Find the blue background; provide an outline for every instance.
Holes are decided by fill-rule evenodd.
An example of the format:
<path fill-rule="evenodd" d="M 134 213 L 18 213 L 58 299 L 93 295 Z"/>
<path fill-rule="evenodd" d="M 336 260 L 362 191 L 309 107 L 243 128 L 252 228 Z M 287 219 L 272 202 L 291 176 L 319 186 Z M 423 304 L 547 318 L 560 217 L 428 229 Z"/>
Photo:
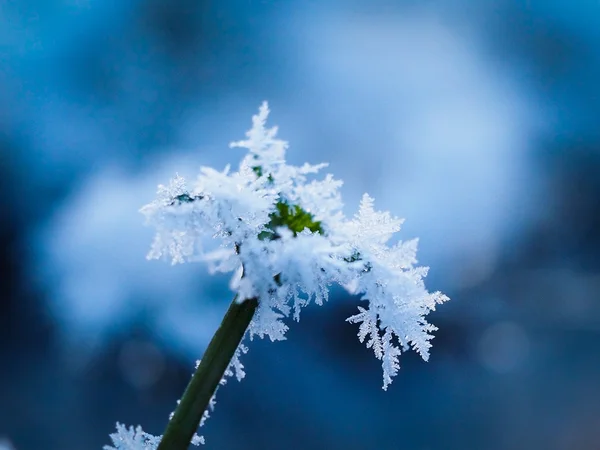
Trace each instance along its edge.
<path fill-rule="evenodd" d="M 345 213 L 352 216 L 364 191 L 375 197 L 377 206 L 407 219 L 401 238 L 420 237 L 420 263 L 431 266 L 427 286 L 452 298 L 430 317 L 439 327 L 428 364 L 411 352 L 402 356 L 400 373 L 386 393 L 381 390 L 381 369 L 370 351 L 356 340 L 357 326 L 344 322 L 360 302 L 336 288 L 326 306 L 306 309 L 300 323 L 292 323 L 285 342 L 252 342 L 244 360 L 248 375 L 241 383 L 230 381 L 218 394 L 216 411 L 203 430 L 209 449 L 597 449 L 600 439 L 600 353 L 596 348 L 600 331 L 600 83 L 600 2 L 589 0 L 420 1 L 62 0 L 0 1 L 0 436 L 18 449 L 72 450 L 102 448 L 117 420 L 159 434 L 230 300 L 227 277 L 211 277 L 200 263 L 175 266 L 144 259 L 153 236 L 137 209 L 153 199 L 156 187 L 177 173 L 194 178 L 200 165 L 235 166 L 243 154 L 227 144 L 242 137 L 261 101 L 268 100 L 281 137 L 290 141 L 289 162 L 330 162 L 328 170 L 344 181 Z"/>

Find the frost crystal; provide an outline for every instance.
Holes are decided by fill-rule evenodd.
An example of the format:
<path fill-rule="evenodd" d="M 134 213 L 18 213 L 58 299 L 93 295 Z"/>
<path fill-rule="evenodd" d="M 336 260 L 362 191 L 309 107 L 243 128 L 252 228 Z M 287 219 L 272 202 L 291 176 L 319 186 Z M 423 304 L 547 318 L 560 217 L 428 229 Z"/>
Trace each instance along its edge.
<path fill-rule="evenodd" d="M 253 126 L 246 134 L 247 139 L 232 143 L 231 146 L 248 150 L 236 172 L 227 167 L 221 172 L 203 166 L 197 180 L 189 187 L 179 175 L 166 186 L 159 186 L 157 199 L 141 209 L 148 223 L 158 230 L 148 258 L 168 257 L 173 264 L 204 259 L 211 271 L 233 272 L 231 286 L 239 299 L 259 298 L 259 305 L 248 330 L 249 336 L 269 337 L 272 341 L 283 340 L 288 327 L 282 320 L 291 315 L 298 321 L 301 308 L 312 302 L 322 304 L 327 298 L 329 285 L 337 283 L 369 303 L 347 321 L 359 324 L 358 338 L 373 350 L 383 367 L 383 389 L 387 389 L 399 368 L 399 354 L 412 347 L 427 361 L 434 327 L 425 320 L 425 316 L 448 298 L 439 292 L 429 293 L 422 282 L 428 268 L 416 266 L 417 240 L 388 244 L 390 238 L 399 231 L 403 220 L 374 209 L 374 200 L 365 193 L 354 218 L 344 217 L 339 189 L 342 183 L 329 174 L 320 180 L 308 181 L 308 177 L 320 171 L 327 164 L 295 166 L 286 164 L 285 155 L 288 143 L 276 138 L 277 128 L 265 128 L 269 111 L 266 101 L 253 118 Z M 207 237 L 220 239 L 220 248 L 208 252 L 201 247 Z M 230 367 L 240 380 L 244 374 L 238 351 Z"/>
<path fill-rule="evenodd" d="M 140 426 L 135 428 L 131 426 L 128 428 L 120 423 L 116 423 L 117 432 L 110 435 L 114 447 L 107 445 L 103 447 L 103 450 L 156 450 L 161 440 L 162 436 L 154 436 L 148 433 L 144 432 Z M 204 438 L 194 434 L 191 444 L 197 446 L 205 443 Z"/>
<path fill-rule="evenodd" d="M 339 189 L 343 182 L 328 174 L 321 180 L 308 181 L 308 177 L 319 172 L 327 164 L 294 166 L 285 163 L 286 142 L 276 138 L 277 128 L 264 128 L 269 111 L 266 101 L 253 118 L 253 126 L 246 134 L 247 139 L 229 144 L 248 151 L 235 172 L 228 166 L 221 172 L 202 166 L 198 179 L 190 188 L 182 177 L 177 176 L 166 185 L 159 186 L 156 200 L 141 209 L 147 223 L 157 230 L 148 258 L 169 258 L 173 264 L 200 260 L 208 263 L 210 272 L 232 272 L 231 287 L 240 302 L 252 298 L 259 299 L 257 308 L 246 333 L 249 337 L 269 337 L 272 341 L 283 340 L 288 327 L 282 320 L 292 315 L 298 321 L 301 309 L 312 302 L 320 305 L 328 299 L 328 287 L 336 282 L 369 303 L 366 307 L 358 306 L 358 313 L 348 318 L 348 322 L 359 324 L 358 338 L 373 350 L 383 369 L 383 390 L 387 388 L 398 371 L 400 353 L 412 347 L 427 361 L 435 327 L 426 321 L 425 316 L 448 298 L 439 292 L 429 293 L 422 282 L 428 268 L 416 266 L 417 239 L 388 245 L 392 236 L 399 231 L 403 220 L 374 209 L 374 200 L 365 193 L 360 203 L 358 213 L 351 219 L 344 217 Z M 117 433 L 111 435 L 114 447 L 106 446 L 104 450 L 155 450 L 161 440 L 141 430 L 117 424 Z M 240 343 L 219 385 L 232 375 L 240 380 L 246 375 L 240 357 L 249 349 Z M 220 240 L 219 249 L 208 251 L 201 247 L 208 237 Z M 215 398 L 214 394 L 200 422 L 201 427 L 214 409 Z M 193 445 L 204 444 L 204 437 L 194 435 Z"/>
<path fill-rule="evenodd" d="M 156 437 L 143 431 L 141 427 L 139 426 L 135 428 L 131 427 L 128 428 L 121 424 L 117 423 L 117 432 L 110 435 L 114 447 L 110 446 L 104 446 L 104 450 L 156 450 L 161 437 L 160 436 Z"/>

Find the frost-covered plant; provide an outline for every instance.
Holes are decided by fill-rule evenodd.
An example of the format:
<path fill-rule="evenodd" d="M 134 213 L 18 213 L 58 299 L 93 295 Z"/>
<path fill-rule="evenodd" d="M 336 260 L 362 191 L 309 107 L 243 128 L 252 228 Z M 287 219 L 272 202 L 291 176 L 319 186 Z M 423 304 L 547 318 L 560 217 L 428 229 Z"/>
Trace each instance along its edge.
<path fill-rule="evenodd" d="M 309 181 L 309 177 L 324 168 L 327 164 L 295 166 L 286 164 L 285 155 L 288 143 L 276 138 L 277 128 L 265 128 L 269 108 L 263 102 L 245 139 L 229 146 L 248 149 L 236 172 L 227 167 L 221 172 L 202 166 L 197 181 L 190 186 L 178 175 L 166 186 L 159 186 L 157 199 L 141 209 L 148 223 L 158 230 L 148 258 L 169 258 L 173 264 L 200 260 L 208 263 L 212 272 L 232 272 L 231 285 L 235 298 L 198 367 L 161 440 L 143 432 L 118 426 L 118 433 L 111 436 L 117 449 L 167 449 L 186 448 L 192 438 L 198 443 L 204 440 L 194 435 L 199 423 L 203 423 L 214 406 L 214 392 L 226 375 L 236 375 L 239 381 L 245 376 L 239 356 L 248 350 L 241 342 L 244 336 L 268 337 L 273 341 L 284 339 L 288 328 L 283 320 L 291 315 L 299 321 L 301 308 L 312 302 L 320 305 L 327 299 L 329 286 L 335 282 L 368 303 L 346 321 L 359 324 L 358 338 L 373 350 L 383 369 L 383 390 L 387 388 L 398 371 L 400 353 L 412 347 L 427 361 L 434 327 L 424 317 L 448 298 L 439 292 L 429 293 L 423 284 L 428 268 L 416 266 L 417 239 L 388 245 L 391 238 L 399 230 L 403 220 L 375 210 L 373 199 L 365 193 L 353 218 L 344 217 L 339 189 L 343 183 L 329 174 L 322 179 Z M 221 245 L 215 250 L 202 249 L 207 237 L 217 238 Z"/>

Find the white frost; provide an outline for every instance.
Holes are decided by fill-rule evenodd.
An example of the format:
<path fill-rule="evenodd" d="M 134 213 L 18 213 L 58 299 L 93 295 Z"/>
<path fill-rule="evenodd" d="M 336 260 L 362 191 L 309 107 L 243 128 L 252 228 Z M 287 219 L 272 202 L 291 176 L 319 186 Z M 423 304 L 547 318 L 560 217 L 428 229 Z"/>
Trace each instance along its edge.
<path fill-rule="evenodd" d="M 248 150 L 237 171 L 201 168 L 197 181 L 189 189 L 182 177 L 176 177 L 166 186 L 159 186 L 157 199 L 140 210 L 157 232 L 149 258 L 168 257 L 174 264 L 198 259 L 208 261 L 212 270 L 234 273 L 231 286 L 240 299 L 259 297 L 259 306 L 249 329 L 249 336 L 269 337 L 272 341 L 284 339 L 288 326 L 282 321 L 291 314 L 298 321 L 301 308 L 313 301 L 320 305 L 327 299 L 328 287 L 336 282 L 369 303 L 366 307 L 359 307 L 359 313 L 347 319 L 351 323 L 360 323 L 358 335 L 382 362 L 384 390 L 390 384 L 399 367 L 400 352 L 412 347 L 427 361 L 434 326 L 427 323 L 425 316 L 448 298 L 439 292 L 429 293 L 422 282 L 428 268 L 415 266 L 417 241 L 399 242 L 392 246 L 387 243 L 400 228 L 404 220 L 374 209 L 374 199 L 365 193 L 355 217 L 348 219 L 343 214 L 339 189 L 343 183 L 329 174 L 321 180 L 308 180 L 308 176 L 319 172 L 327 164 L 296 166 L 287 165 L 284 156 L 289 143 L 276 138 L 277 128 L 265 128 L 269 110 L 265 101 L 253 119 L 253 126 L 246 134 L 247 139 L 232 143 L 231 146 Z M 271 220 L 281 202 L 293 205 L 311 214 L 313 222 L 319 222 L 320 230 L 293 232 L 284 227 L 273 229 Z M 221 240 L 220 250 L 205 253 L 199 245 L 207 235 Z M 276 239 L 264 239 L 264 233 L 276 233 Z"/>
<path fill-rule="evenodd" d="M 245 148 L 248 152 L 234 173 L 228 166 L 221 172 L 203 166 L 196 181 L 190 188 L 182 177 L 177 176 L 166 185 L 159 185 L 157 199 L 141 209 L 147 223 L 157 230 L 148 258 L 169 258 L 173 264 L 199 260 L 207 262 L 211 272 L 219 271 L 233 274 L 230 286 L 239 301 L 258 297 L 259 303 L 246 334 L 250 337 L 267 337 L 274 341 L 283 340 L 288 327 L 283 321 L 291 315 L 299 321 L 301 309 L 312 302 L 320 305 L 328 299 L 328 287 L 336 282 L 369 304 L 346 321 L 359 324 L 358 336 L 381 362 L 383 371 L 383 390 L 387 388 L 398 371 L 400 353 L 412 347 L 427 361 L 435 327 L 426 321 L 425 316 L 448 298 L 439 292 L 429 293 L 422 282 L 428 268 L 416 266 L 417 239 L 389 245 L 391 237 L 400 230 L 403 220 L 375 210 L 373 198 L 364 193 L 356 215 L 348 220 L 342 212 L 341 181 L 328 174 L 324 179 L 308 181 L 308 176 L 318 173 L 327 164 L 295 166 L 285 164 L 285 153 L 289 143 L 276 138 L 277 128 L 265 128 L 269 111 L 266 101 L 253 118 L 253 126 L 246 134 L 247 139 L 232 143 L 230 147 Z M 110 436 L 115 446 L 105 450 L 154 450 L 159 439 L 137 429 L 117 425 L 117 433 Z M 241 343 L 221 380 L 222 386 L 231 375 L 240 380 L 246 375 L 239 357 L 249 349 Z M 200 245 L 208 236 L 220 240 L 220 248 L 205 252 Z M 201 427 L 215 407 L 214 395 L 201 420 Z M 195 436 L 194 444 L 204 443 L 204 438 Z"/>
<path fill-rule="evenodd" d="M 104 450 L 156 450 L 162 436 L 154 436 L 143 431 L 141 427 L 139 426 L 134 429 L 134 427 L 127 427 L 121 424 L 117 423 L 117 432 L 110 435 L 110 437 L 113 443 L 113 446 L 104 446 Z"/>

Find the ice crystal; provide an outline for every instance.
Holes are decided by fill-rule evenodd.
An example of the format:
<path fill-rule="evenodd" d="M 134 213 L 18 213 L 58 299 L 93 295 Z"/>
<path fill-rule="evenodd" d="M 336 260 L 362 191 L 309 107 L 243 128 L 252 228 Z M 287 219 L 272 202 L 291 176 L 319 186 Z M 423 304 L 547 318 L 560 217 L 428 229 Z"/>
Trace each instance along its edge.
<path fill-rule="evenodd" d="M 359 324 L 358 339 L 373 350 L 383 369 L 383 390 L 387 388 L 400 368 L 399 359 L 401 352 L 413 348 L 427 361 L 435 327 L 426 321 L 425 316 L 448 298 L 439 292 L 429 293 L 422 282 L 428 268 L 416 266 L 417 240 L 401 241 L 390 247 L 389 240 L 400 230 L 403 220 L 375 210 L 373 198 L 365 193 L 353 218 L 346 218 L 342 212 L 341 181 L 328 174 L 321 180 L 308 180 L 328 164 L 294 166 L 286 164 L 285 157 L 288 143 L 277 138 L 277 127 L 265 128 L 269 111 L 266 101 L 261 106 L 245 139 L 229 144 L 233 148 L 242 148 L 247 150 L 236 172 L 227 166 L 222 172 L 202 166 L 197 180 L 188 187 L 187 181 L 178 175 L 166 185 L 159 185 L 156 200 L 141 209 L 148 225 L 154 226 L 157 232 L 147 258 L 168 258 L 173 264 L 199 260 L 207 262 L 211 272 L 232 273 L 231 288 L 240 302 L 253 298 L 259 299 L 257 308 L 246 333 L 248 337 L 268 337 L 273 341 L 284 340 L 288 327 L 283 321 L 290 316 L 299 321 L 301 309 L 312 302 L 320 305 L 327 300 L 329 285 L 337 283 L 369 303 L 358 307 L 358 313 L 348 318 L 347 322 Z M 111 435 L 114 447 L 105 446 L 106 450 L 154 450 L 161 438 L 117 424 L 117 433 Z M 222 386 L 231 375 L 240 380 L 246 375 L 239 357 L 249 350 L 241 343 L 220 382 Z M 219 239 L 219 249 L 207 251 L 202 245 L 209 238 Z M 201 427 L 215 407 L 216 390 L 201 420 Z M 205 443 L 203 437 L 195 435 L 193 441 L 196 445 Z"/>
<path fill-rule="evenodd" d="M 173 264 L 201 259 L 208 262 L 211 270 L 233 273 L 231 285 L 239 300 L 258 297 L 259 304 L 248 331 L 249 336 L 269 337 L 273 341 L 284 339 L 288 327 L 283 320 L 291 315 L 299 321 L 300 310 L 311 302 L 322 304 L 327 298 L 329 286 L 335 282 L 369 303 L 347 321 L 359 324 L 358 338 L 373 350 L 383 367 L 383 388 L 387 389 L 399 367 L 399 354 L 412 347 L 427 361 L 434 327 L 424 317 L 448 298 L 439 292 L 429 293 L 422 282 L 428 269 L 416 266 L 417 240 L 388 244 L 393 235 L 400 230 L 403 220 L 374 209 L 374 199 L 365 193 L 354 218 L 346 218 L 342 212 L 341 181 L 328 174 L 321 180 L 307 180 L 324 168 L 327 164 L 295 166 L 289 165 L 284 161 L 288 143 L 277 138 L 277 128 L 265 127 L 269 111 L 266 101 L 253 118 L 253 126 L 246 134 L 246 139 L 231 143 L 230 147 L 248 150 L 237 171 L 231 171 L 229 166 L 222 171 L 202 167 L 197 181 L 190 186 L 178 175 L 166 186 L 159 186 L 157 200 L 141 208 L 148 224 L 158 230 L 148 258 L 169 258 Z M 201 244 L 209 237 L 220 239 L 220 248 L 215 251 L 204 251 Z M 237 374 L 243 373 L 237 354 L 234 366 Z"/>
<path fill-rule="evenodd" d="M 102 450 L 156 450 L 161 440 L 162 436 L 155 436 L 144 431 L 140 426 L 134 427 L 130 426 L 129 428 L 122 424 L 118 423 L 116 425 L 117 432 L 110 435 L 113 446 L 105 445 Z M 191 444 L 195 446 L 204 445 L 206 440 L 201 436 L 195 434 L 192 439 Z"/>
<path fill-rule="evenodd" d="M 162 436 L 154 436 L 143 431 L 141 427 L 139 426 L 134 429 L 134 427 L 127 427 L 118 423 L 116 424 L 117 432 L 110 435 L 110 437 L 113 443 L 113 446 L 104 446 L 104 450 L 156 450 Z"/>

